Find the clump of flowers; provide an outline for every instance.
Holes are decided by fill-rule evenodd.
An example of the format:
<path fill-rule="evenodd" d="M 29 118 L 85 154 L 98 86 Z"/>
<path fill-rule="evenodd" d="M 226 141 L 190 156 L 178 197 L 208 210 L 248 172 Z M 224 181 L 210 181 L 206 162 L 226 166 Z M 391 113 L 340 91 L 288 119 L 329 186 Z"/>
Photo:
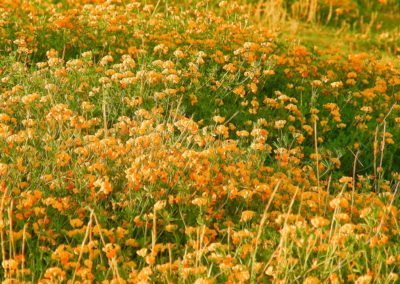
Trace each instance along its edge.
<path fill-rule="evenodd" d="M 340 283 L 397 282 L 399 275 L 398 210 L 399 162 L 396 154 L 400 149 L 396 140 L 400 134 L 400 71 L 368 54 L 323 53 L 298 44 L 288 44 L 249 21 L 246 6 L 225 0 L 214 6 L 207 2 L 161 4 L 154 1 L 65 1 L 61 3 L 35 0 L 28 3 L 21 1 L 3 1 L 0 5 L 0 33 L 4 39 L 0 53 L 0 218 L 1 280 L 6 282 L 82 282 L 143 283 L 154 282 L 227 283 L 268 282 Z"/>

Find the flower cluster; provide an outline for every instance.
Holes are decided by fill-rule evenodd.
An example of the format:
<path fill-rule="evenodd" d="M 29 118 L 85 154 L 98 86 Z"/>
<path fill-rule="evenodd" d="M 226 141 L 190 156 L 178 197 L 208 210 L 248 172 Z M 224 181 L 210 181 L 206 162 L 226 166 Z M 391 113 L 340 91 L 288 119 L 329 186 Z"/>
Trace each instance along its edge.
<path fill-rule="evenodd" d="M 111 0 L 24 1 L 5 0 L 0 3 L 0 33 L 4 39 L 0 47 L 0 231 L 1 256 L 0 278 L 7 283 L 32 281 L 42 283 L 139 283 L 162 282 L 203 283 L 290 283 L 397 282 L 400 264 L 398 188 L 400 184 L 400 147 L 397 140 L 400 136 L 400 72 L 394 65 L 381 61 L 369 54 L 344 54 L 286 42 L 250 22 L 246 6 L 225 0 L 216 5 L 203 1 L 186 4 Z"/>

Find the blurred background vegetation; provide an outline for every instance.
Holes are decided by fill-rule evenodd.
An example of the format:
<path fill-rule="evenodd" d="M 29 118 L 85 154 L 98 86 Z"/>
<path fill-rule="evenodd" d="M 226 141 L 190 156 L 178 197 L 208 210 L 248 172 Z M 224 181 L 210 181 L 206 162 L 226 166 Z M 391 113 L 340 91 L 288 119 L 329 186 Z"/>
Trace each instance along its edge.
<path fill-rule="evenodd" d="M 355 49 L 359 51 L 377 51 L 386 53 L 390 55 L 400 55 L 400 1 L 394 0 L 253 0 L 255 1 L 247 0 L 250 10 L 260 24 L 266 25 L 275 31 L 291 31 L 296 34 L 296 38 L 300 38 L 309 43 L 319 45 L 323 45 L 324 48 L 334 44 L 338 44 L 345 48 Z"/>

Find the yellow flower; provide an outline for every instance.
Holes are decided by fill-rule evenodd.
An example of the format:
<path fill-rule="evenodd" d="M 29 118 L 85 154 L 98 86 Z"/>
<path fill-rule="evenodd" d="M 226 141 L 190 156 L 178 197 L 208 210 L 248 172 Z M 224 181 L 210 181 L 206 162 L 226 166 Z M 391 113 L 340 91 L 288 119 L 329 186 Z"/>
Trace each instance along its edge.
<path fill-rule="evenodd" d="M 216 123 L 223 123 L 225 120 L 225 118 L 220 116 L 214 116 L 213 119 Z"/>
<path fill-rule="evenodd" d="M 355 282 L 355 284 L 367 284 L 371 283 L 372 279 L 372 276 L 370 275 L 363 275 L 365 276 L 360 276 Z"/>
<path fill-rule="evenodd" d="M 332 199 L 329 203 L 329 204 L 332 209 L 347 208 L 349 207 L 349 203 L 347 199 L 343 197 L 339 197 Z"/>
<path fill-rule="evenodd" d="M 57 161 L 56 161 L 58 166 L 62 167 L 68 165 L 71 159 L 71 156 L 67 153 L 63 151 L 63 152 L 58 153 L 56 156 Z"/>
<path fill-rule="evenodd" d="M 240 222 L 246 222 L 253 218 L 254 217 L 256 213 L 253 211 L 247 210 L 242 212 Z"/>
<path fill-rule="evenodd" d="M 287 121 L 285 120 L 277 120 L 279 121 L 275 121 L 275 128 L 277 129 L 281 129 L 286 125 Z"/>
<path fill-rule="evenodd" d="M 154 206 L 154 210 L 157 211 L 161 210 L 161 209 L 165 208 L 166 204 L 166 201 L 164 200 L 159 200 L 161 201 L 157 201 Z"/>
<path fill-rule="evenodd" d="M 77 228 L 82 227 L 83 223 L 83 221 L 81 219 L 77 218 L 76 219 L 72 219 L 71 218 L 70 223 L 73 228 Z"/>
<path fill-rule="evenodd" d="M 240 87 L 236 87 L 233 91 L 233 93 L 240 96 L 240 97 L 244 97 L 246 93 L 244 87 L 242 86 L 238 86 Z"/>
<path fill-rule="evenodd" d="M 311 224 L 316 228 L 323 227 L 329 225 L 330 221 L 327 219 L 323 217 L 319 216 L 315 217 L 311 219 Z"/>
<path fill-rule="evenodd" d="M 193 204 L 200 207 L 205 206 L 207 203 L 207 199 L 205 198 L 196 198 L 192 201 L 192 205 Z"/>
<path fill-rule="evenodd" d="M 94 186 L 99 187 L 100 187 L 100 192 L 103 192 L 105 194 L 110 194 L 112 191 L 112 187 L 110 182 L 109 181 L 109 177 L 107 176 L 103 177 L 105 178 L 101 178 L 97 180 L 94 182 Z"/>
<path fill-rule="evenodd" d="M 136 252 L 136 253 L 140 256 L 144 258 L 147 254 L 147 248 L 143 248 L 139 250 Z"/>
<path fill-rule="evenodd" d="M 314 276 L 310 276 L 306 278 L 303 282 L 303 284 L 319 284 L 320 282 L 318 278 Z"/>
<path fill-rule="evenodd" d="M 106 246 L 102 249 L 106 254 L 107 258 L 111 259 L 116 257 L 119 250 L 120 250 L 120 246 L 116 244 L 109 243 L 105 245 Z"/>
<path fill-rule="evenodd" d="M 178 227 L 177 225 L 173 224 L 169 224 L 165 226 L 165 230 L 168 232 L 172 232 L 176 230 Z"/>

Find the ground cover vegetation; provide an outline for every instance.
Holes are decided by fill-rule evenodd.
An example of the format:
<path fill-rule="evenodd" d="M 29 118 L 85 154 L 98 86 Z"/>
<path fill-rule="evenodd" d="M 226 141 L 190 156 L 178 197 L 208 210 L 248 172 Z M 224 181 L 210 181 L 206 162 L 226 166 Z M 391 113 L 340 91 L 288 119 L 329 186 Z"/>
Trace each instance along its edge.
<path fill-rule="evenodd" d="M 29 1 L 3 0 L 0 4 L 0 175 L 0 278 L 5 283 L 347 283 L 395 283 L 399 281 L 400 265 L 399 187 L 400 181 L 400 80 L 397 12 L 400 6 L 398 1 L 338 1 L 238 1 L 33 0 Z M 308 37 L 316 29 L 352 38 L 353 50 L 342 49 L 331 40 Z M 294 35 L 288 31 L 295 20 L 298 28 Z"/>

